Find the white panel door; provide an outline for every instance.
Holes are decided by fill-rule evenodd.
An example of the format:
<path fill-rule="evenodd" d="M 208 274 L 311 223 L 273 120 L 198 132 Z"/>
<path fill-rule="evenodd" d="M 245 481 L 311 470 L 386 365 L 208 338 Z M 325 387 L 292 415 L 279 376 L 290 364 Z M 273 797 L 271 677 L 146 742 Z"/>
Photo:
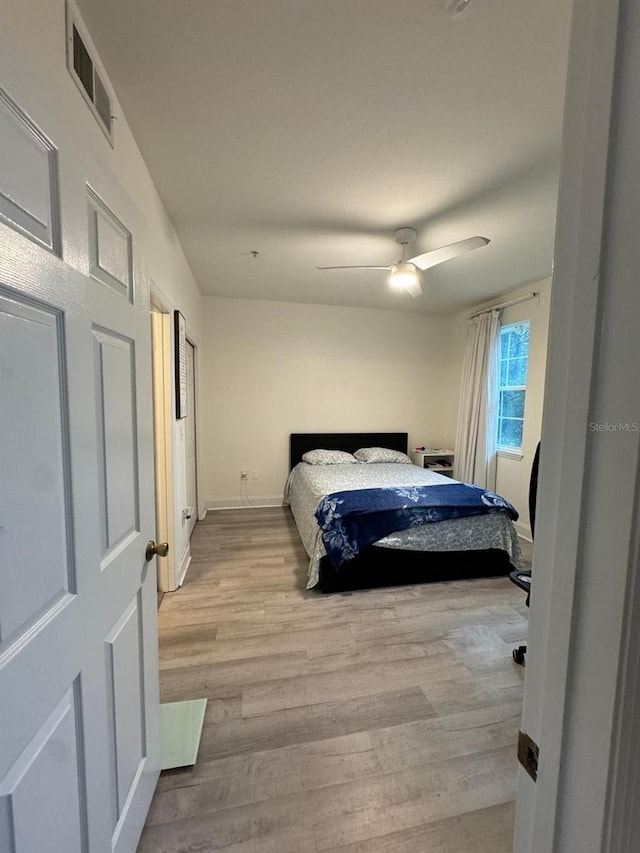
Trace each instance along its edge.
<path fill-rule="evenodd" d="M 0 222 L 0 848 L 7 853 L 134 853 L 157 779 L 159 762 L 155 560 L 147 563 L 144 547 L 154 534 L 153 463 L 148 289 L 141 274 L 124 295 L 101 281 L 85 277 L 11 227 Z"/>

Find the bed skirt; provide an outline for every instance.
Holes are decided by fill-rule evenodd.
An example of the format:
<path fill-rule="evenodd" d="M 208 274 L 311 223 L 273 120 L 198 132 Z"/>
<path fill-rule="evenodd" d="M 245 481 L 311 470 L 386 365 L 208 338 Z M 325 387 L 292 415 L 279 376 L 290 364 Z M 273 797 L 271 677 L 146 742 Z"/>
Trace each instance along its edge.
<path fill-rule="evenodd" d="M 497 549 L 474 551 L 416 551 L 367 545 L 354 559 L 347 562 L 337 572 L 327 555 L 320 560 L 319 574 L 320 580 L 314 589 L 328 593 L 413 584 L 506 575 L 515 568 L 511 565 L 508 553 Z"/>

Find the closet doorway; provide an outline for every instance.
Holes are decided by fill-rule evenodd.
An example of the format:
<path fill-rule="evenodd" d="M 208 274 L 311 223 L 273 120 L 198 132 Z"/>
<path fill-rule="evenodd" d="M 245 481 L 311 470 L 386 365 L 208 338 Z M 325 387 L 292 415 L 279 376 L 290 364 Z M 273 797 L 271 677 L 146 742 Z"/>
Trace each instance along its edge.
<path fill-rule="evenodd" d="M 197 463 L 197 404 L 195 386 L 196 388 L 196 347 L 187 339 L 186 353 L 187 357 L 187 414 L 185 432 L 186 469 L 186 494 L 188 535 L 191 536 L 198 516 Z"/>

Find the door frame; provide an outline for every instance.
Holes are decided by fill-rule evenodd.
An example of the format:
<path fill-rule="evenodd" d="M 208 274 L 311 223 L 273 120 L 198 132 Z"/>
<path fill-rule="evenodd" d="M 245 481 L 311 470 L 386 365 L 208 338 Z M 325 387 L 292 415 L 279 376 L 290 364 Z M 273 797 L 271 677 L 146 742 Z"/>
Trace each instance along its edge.
<path fill-rule="evenodd" d="M 162 419 L 162 427 L 170 440 L 165 439 L 167 449 L 171 451 L 162 463 L 165 482 L 171 483 L 171 500 L 167 502 L 168 519 L 166 529 L 171 529 L 171 539 L 165 537 L 164 541 L 170 541 L 170 555 L 173 551 L 173 557 L 166 566 L 159 566 L 159 584 L 162 577 L 163 586 L 159 586 L 160 591 L 176 591 L 182 584 L 190 563 L 190 557 L 179 566 L 175 544 L 178 540 L 179 525 L 182 525 L 182 507 L 176 506 L 176 485 L 178 459 L 175 452 L 176 440 L 174 352 L 173 318 L 175 305 L 152 278 L 150 285 L 152 305 L 165 317 L 169 327 L 164 337 L 164 412 L 158 411 L 157 417 Z M 199 345 L 196 337 L 188 328 L 187 339 L 194 349 L 194 385 L 195 407 L 196 457 L 196 483 L 197 505 L 195 509 L 198 520 L 203 520 L 206 514 L 205 504 L 201 497 L 202 493 L 200 473 L 201 469 L 200 418 Z M 159 565 L 168 561 L 158 560 Z"/>
<path fill-rule="evenodd" d="M 166 541 L 169 545 L 169 552 L 166 557 L 157 559 L 158 573 L 158 590 L 163 593 L 176 589 L 175 548 L 175 523 L 173 435 L 174 402 L 173 398 L 172 367 L 173 358 L 171 314 L 166 309 L 162 300 L 158 298 L 156 289 L 152 283 L 151 289 L 150 312 L 152 349 L 152 361 L 154 440 L 155 499 L 156 517 L 156 541 Z"/>
<path fill-rule="evenodd" d="M 631 233 L 632 192 L 638 198 L 638 171 L 629 155 L 640 120 L 637 102 L 638 43 L 640 39 L 640 1 L 583 0 L 574 6 L 567 92 L 541 456 L 528 655 L 522 727 L 541 748 L 537 783 L 519 771 L 515 844 L 516 853 L 625 852 L 640 829 L 629 805 L 640 784 L 640 740 L 629 714 L 640 703 L 640 661 L 636 639 L 640 636 L 640 604 L 638 597 L 640 510 L 638 505 L 640 434 L 633 430 L 617 434 L 590 428 L 604 421 L 636 421 L 640 354 L 631 321 L 640 308 L 633 283 L 640 255 Z"/>
<path fill-rule="evenodd" d="M 194 469 L 195 492 L 195 504 L 193 511 L 195 518 L 193 524 L 191 524 L 191 536 L 197 520 L 202 520 L 200 513 L 200 496 L 199 479 L 198 475 L 199 471 L 199 423 L 198 386 L 198 348 L 196 342 L 195 344 L 190 335 L 187 335 L 187 345 L 191 346 L 193 353 L 193 384 L 194 410 L 192 413 L 193 421 L 195 452 L 194 459 L 195 471 Z"/>
<path fill-rule="evenodd" d="M 197 506 L 196 505 L 197 520 L 202 521 L 206 515 L 206 504 L 204 499 L 201 478 L 202 465 L 200 436 L 203 434 L 201 428 L 200 366 L 200 348 L 197 337 L 193 333 L 188 327 L 187 332 L 187 339 L 194 350 L 194 387 L 195 409 L 195 438 L 196 450 L 195 459 L 196 469 L 195 473 Z"/>

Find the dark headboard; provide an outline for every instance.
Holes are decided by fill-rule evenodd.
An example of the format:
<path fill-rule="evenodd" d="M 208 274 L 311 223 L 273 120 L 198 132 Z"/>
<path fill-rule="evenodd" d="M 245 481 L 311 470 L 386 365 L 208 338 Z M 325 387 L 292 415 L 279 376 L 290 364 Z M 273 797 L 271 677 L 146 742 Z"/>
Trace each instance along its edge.
<path fill-rule="evenodd" d="M 363 447 L 382 447 L 401 451 L 407 454 L 408 446 L 408 433 L 290 433 L 290 469 L 300 462 L 303 454 L 309 450 L 318 449 L 343 450 L 352 453 Z"/>

